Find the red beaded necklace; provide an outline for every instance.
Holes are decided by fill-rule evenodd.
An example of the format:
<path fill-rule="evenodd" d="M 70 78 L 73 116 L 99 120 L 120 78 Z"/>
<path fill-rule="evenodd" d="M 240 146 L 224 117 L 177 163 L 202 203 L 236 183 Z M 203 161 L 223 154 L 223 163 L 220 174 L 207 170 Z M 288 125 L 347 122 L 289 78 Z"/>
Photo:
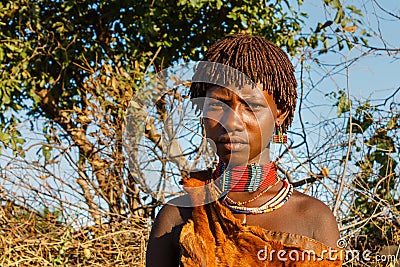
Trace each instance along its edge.
<path fill-rule="evenodd" d="M 246 166 L 236 166 L 232 168 L 226 169 L 224 162 L 219 162 L 214 173 L 213 172 L 213 177 L 219 187 L 222 191 L 241 192 L 254 192 L 261 189 L 271 186 L 275 184 L 277 180 L 276 172 L 276 168 L 274 163 L 270 163 L 262 165 L 255 163 L 250 164 Z"/>

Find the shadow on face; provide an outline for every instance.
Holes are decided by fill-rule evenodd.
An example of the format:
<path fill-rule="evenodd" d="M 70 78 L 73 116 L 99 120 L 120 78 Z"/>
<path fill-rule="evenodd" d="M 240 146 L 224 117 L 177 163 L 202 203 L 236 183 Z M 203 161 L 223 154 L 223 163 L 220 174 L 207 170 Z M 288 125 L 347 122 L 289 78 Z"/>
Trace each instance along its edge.
<path fill-rule="evenodd" d="M 269 162 L 269 146 L 278 112 L 274 101 L 271 95 L 261 89 L 261 85 L 253 86 L 249 84 L 239 88 L 230 87 L 212 86 L 207 90 L 203 108 L 203 120 L 207 138 L 210 138 L 215 144 L 217 150 L 217 154 L 221 161 L 232 166 L 245 165 L 256 162 L 264 164 Z"/>

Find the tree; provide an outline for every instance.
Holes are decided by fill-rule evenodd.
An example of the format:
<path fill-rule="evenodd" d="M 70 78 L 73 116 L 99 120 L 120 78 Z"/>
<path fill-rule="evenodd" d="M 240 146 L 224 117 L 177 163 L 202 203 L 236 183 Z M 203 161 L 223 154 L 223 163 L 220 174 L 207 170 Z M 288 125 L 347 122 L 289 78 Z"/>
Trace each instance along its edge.
<path fill-rule="evenodd" d="M 300 87 L 300 96 L 299 127 L 293 130 L 295 134 L 300 136 L 290 148 L 281 154 L 290 155 L 286 160 L 289 167 L 285 171 L 295 184 L 302 184 L 306 191 L 310 191 L 331 205 L 339 223 L 342 236 L 348 249 L 355 249 L 361 253 L 369 249 L 372 253 L 370 259 L 362 258 L 347 259 L 349 264 L 357 266 L 371 265 L 371 261 L 388 265 L 394 261 L 380 262 L 383 257 L 374 257 L 380 253 L 398 246 L 400 229 L 399 224 L 398 194 L 399 190 L 399 152 L 400 146 L 398 136 L 399 119 L 398 114 L 399 99 L 398 78 L 390 78 L 383 95 L 378 93 L 384 87 L 377 84 L 364 84 L 362 89 L 369 93 L 357 96 L 352 90 L 362 90 L 354 87 L 354 80 L 361 78 L 353 76 L 354 71 L 362 66 L 361 62 L 374 58 L 386 59 L 386 64 L 383 68 L 388 71 L 398 62 L 399 49 L 397 41 L 393 42 L 389 31 L 383 27 L 384 21 L 399 25 L 398 6 L 392 7 L 372 1 L 359 6 L 363 15 L 358 18 L 362 22 L 361 27 L 342 27 L 342 31 L 330 32 L 329 37 L 348 45 L 345 47 L 341 46 L 328 50 L 336 56 L 328 59 L 325 55 L 317 56 L 313 50 L 311 56 L 300 62 L 300 75 L 304 83 Z M 304 170 L 309 178 L 301 179 L 294 174 Z M 325 10 L 327 20 L 333 20 L 336 15 Z M 366 69 L 361 79 L 371 80 Z M 335 111 L 325 107 L 323 111 L 319 105 L 335 106 Z M 310 123 L 309 117 L 318 117 L 317 123 Z M 367 39 L 361 39 L 357 32 L 366 33 Z M 317 101 L 311 98 L 312 92 L 318 94 Z M 320 69 L 321 73 L 316 75 L 312 70 Z M 335 4 L 339 1 L 324 1 Z M 326 83 L 331 79 L 334 83 Z M 342 10 L 354 9 L 349 7 Z"/>
<path fill-rule="evenodd" d="M 221 0 L 199 1 L 173 0 L 147 1 L 120 1 L 86 0 L 81 1 L 20 0 L 0 2 L 0 100 L 0 137 L 3 147 L 4 186 L 0 187 L 3 198 L 29 205 L 40 205 L 61 209 L 65 218 L 70 218 L 71 213 L 82 213 L 94 221 L 104 217 L 120 220 L 136 212 L 148 218 L 159 203 L 143 199 L 134 177 L 143 173 L 129 173 L 123 153 L 123 135 L 124 115 L 132 96 L 140 92 L 145 100 L 155 92 L 138 90 L 149 75 L 182 61 L 198 60 L 207 46 L 227 34 L 246 32 L 262 35 L 284 48 L 297 63 L 300 78 L 299 120 L 300 125 L 294 133 L 299 137 L 278 155 L 282 160 L 281 173 L 304 190 L 316 189 L 325 199 L 337 199 L 332 205 L 340 218 L 346 218 L 350 212 L 346 205 L 348 199 L 359 199 L 353 211 L 365 207 L 360 195 L 351 188 L 347 190 L 342 182 L 347 169 L 356 161 L 361 170 L 374 161 L 386 167 L 390 164 L 379 160 L 389 157 L 374 149 L 364 154 L 363 160 L 352 160 L 349 155 L 342 160 L 342 151 L 354 149 L 353 135 L 360 135 L 359 128 L 366 129 L 379 122 L 368 117 L 369 108 L 360 104 L 359 110 L 350 104 L 350 94 L 335 89 L 336 97 L 331 96 L 340 111 L 334 125 L 324 122 L 308 127 L 304 121 L 304 113 L 308 92 L 317 89 L 320 81 L 332 77 L 330 73 L 341 73 L 360 58 L 382 51 L 396 55 L 398 48 L 369 46 L 369 40 L 378 37 L 378 31 L 371 31 L 363 17 L 362 5 L 343 5 L 339 0 L 323 0 L 322 4 L 326 17 L 309 30 L 303 28 L 307 13 L 303 12 L 302 1 L 235 1 L 228 3 Z M 377 148 L 381 138 L 389 142 L 384 133 L 392 134 L 388 126 L 380 124 L 365 143 Z M 335 53 L 346 59 L 332 67 L 319 59 L 326 53 Z M 329 142 L 312 142 L 309 137 L 314 127 L 327 134 Z M 27 131 L 20 126 L 29 124 L 39 137 L 24 135 Z M 344 54 L 359 48 L 361 52 L 351 59 L 347 59 Z M 320 69 L 324 73 L 318 82 L 310 69 Z M 160 104 L 159 117 L 154 118 L 153 125 L 162 120 L 160 113 L 165 112 Z M 341 124 L 343 119 L 349 124 L 347 134 Z M 56 169 L 61 165 L 68 165 L 68 171 Z M 390 165 L 388 176 L 395 170 L 395 165 Z M 340 168 L 330 164 L 341 161 Z M 350 109 L 357 113 L 354 117 L 349 114 Z M 367 191 L 372 190 L 376 184 L 370 184 Z M 345 144 L 339 137 L 348 138 Z M 156 145 L 157 139 L 148 138 Z M 387 184 L 393 186 L 393 180 Z"/>
<path fill-rule="evenodd" d="M 0 70 L 2 74 L 0 92 L 2 98 L 0 121 L 2 129 L 1 139 L 4 146 L 11 149 L 19 160 L 27 162 L 25 156 L 32 147 L 26 148 L 27 139 L 17 126 L 23 118 L 31 121 L 32 129 L 43 129 L 44 141 L 32 145 L 41 155 L 37 168 L 44 178 L 55 175 L 49 173 L 49 167 L 65 160 L 76 170 L 75 178 L 85 202 L 93 217 L 99 218 L 99 211 L 104 207 L 115 216 L 126 215 L 142 207 L 138 190 L 132 177 L 127 173 L 122 156 L 122 135 L 123 115 L 132 96 L 140 84 L 144 73 L 158 70 L 180 59 L 198 59 L 206 46 L 227 34 L 243 31 L 261 34 L 282 46 L 291 54 L 295 54 L 298 48 L 316 42 L 317 34 L 307 38 L 298 35 L 304 14 L 294 10 L 287 3 L 279 1 L 269 3 L 253 2 L 224 4 L 221 0 L 204 2 L 190 1 L 65 1 L 61 2 L 21 0 L 1 3 L 1 21 Z M 43 119 L 36 127 L 32 121 Z M 78 153 L 78 159 L 68 153 Z"/>

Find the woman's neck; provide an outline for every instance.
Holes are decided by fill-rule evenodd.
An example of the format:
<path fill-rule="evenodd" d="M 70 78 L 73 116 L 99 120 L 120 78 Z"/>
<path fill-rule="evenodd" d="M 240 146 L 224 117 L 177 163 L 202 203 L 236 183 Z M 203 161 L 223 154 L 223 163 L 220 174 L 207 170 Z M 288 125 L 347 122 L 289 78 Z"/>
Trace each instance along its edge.
<path fill-rule="evenodd" d="M 217 167 L 213 175 L 213 177 L 219 187 L 222 191 L 243 192 L 253 192 L 258 190 L 261 188 L 265 188 L 272 185 L 276 182 L 277 178 L 276 173 L 276 167 L 274 163 L 270 163 L 262 165 L 255 163 L 250 164 L 245 166 L 227 166 L 221 161 L 217 166 Z"/>

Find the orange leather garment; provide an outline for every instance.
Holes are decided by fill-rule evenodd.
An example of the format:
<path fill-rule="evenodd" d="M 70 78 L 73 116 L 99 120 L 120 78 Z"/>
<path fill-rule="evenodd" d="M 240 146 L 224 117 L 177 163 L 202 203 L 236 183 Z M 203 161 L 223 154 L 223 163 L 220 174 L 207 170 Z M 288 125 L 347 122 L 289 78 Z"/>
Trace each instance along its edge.
<path fill-rule="evenodd" d="M 343 261 L 343 254 L 341 250 L 331 248 L 322 243 L 311 238 L 295 234 L 269 231 L 257 226 L 248 226 L 242 225 L 238 219 L 234 217 L 230 210 L 218 201 L 199 206 L 193 208 L 193 219 L 190 219 L 183 227 L 180 236 L 181 257 L 180 266 L 202 266 L 206 267 L 229 266 L 341 266 Z M 194 179 L 184 179 L 184 183 L 185 187 L 191 186 L 192 180 L 196 186 L 199 186 L 199 181 Z"/>

